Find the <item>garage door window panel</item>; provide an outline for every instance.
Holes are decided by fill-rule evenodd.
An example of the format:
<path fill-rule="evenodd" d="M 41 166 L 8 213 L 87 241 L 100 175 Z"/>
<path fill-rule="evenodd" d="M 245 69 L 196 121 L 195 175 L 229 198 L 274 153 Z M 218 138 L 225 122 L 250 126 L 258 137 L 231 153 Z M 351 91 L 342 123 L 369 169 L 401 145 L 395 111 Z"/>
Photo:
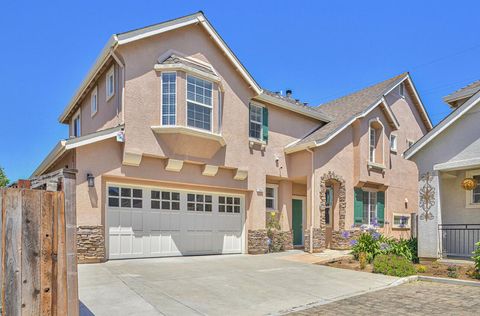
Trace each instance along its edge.
<path fill-rule="evenodd" d="M 187 211 L 208 212 L 212 212 L 212 196 L 210 195 L 196 194 L 189 193 L 188 195 L 187 193 Z"/>
<path fill-rule="evenodd" d="M 153 190 L 151 192 L 151 209 L 174 210 L 180 210 L 180 192 L 161 191 L 157 191 Z"/>
<path fill-rule="evenodd" d="M 222 213 L 240 213 L 240 198 L 236 197 L 226 196 L 219 196 L 218 199 L 219 212 Z"/>

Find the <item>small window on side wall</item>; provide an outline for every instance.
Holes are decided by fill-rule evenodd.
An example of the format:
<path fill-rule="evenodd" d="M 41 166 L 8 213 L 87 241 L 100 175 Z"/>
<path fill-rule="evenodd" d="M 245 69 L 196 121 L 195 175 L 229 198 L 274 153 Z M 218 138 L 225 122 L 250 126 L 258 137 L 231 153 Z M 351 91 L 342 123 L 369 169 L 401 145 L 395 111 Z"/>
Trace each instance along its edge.
<path fill-rule="evenodd" d="M 390 150 L 393 152 L 397 152 L 397 136 L 393 134 L 391 134 L 390 137 Z"/>
<path fill-rule="evenodd" d="M 250 103 L 249 108 L 249 138 L 266 142 L 268 141 L 268 108 L 256 105 Z"/>
<path fill-rule="evenodd" d="M 92 117 L 97 113 L 98 109 L 98 94 L 97 87 L 96 87 L 92 90 L 91 97 L 91 115 Z"/>
<path fill-rule="evenodd" d="M 399 95 L 403 98 L 405 98 L 404 87 L 404 83 L 401 83 L 399 86 Z"/>
<path fill-rule="evenodd" d="M 74 116 L 72 129 L 73 131 L 73 136 L 76 137 L 80 137 L 81 135 L 81 122 L 80 113 L 79 113 Z"/>
<path fill-rule="evenodd" d="M 408 214 L 400 214 L 394 213 L 393 216 L 393 223 L 392 228 L 401 229 L 409 229 L 410 227 L 410 215 Z"/>
<path fill-rule="evenodd" d="M 110 98 L 112 98 L 115 92 L 115 80 L 114 73 L 115 75 L 114 66 L 112 66 L 108 72 L 106 78 L 106 98 L 107 102 Z"/>
<path fill-rule="evenodd" d="M 267 211 L 277 210 L 277 192 L 278 191 L 276 185 L 267 185 L 266 188 L 265 195 L 266 207 Z"/>

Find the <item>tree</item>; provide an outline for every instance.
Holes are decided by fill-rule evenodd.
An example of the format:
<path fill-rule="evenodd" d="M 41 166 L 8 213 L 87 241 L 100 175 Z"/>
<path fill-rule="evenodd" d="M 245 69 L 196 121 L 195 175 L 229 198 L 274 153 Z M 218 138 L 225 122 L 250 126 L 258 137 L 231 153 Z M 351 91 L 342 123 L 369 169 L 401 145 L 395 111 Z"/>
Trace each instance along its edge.
<path fill-rule="evenodd" d="M 5 173 L 3 168 L 1 166 L 0 168 L 0 187 L 6 187 L 9 183 L 10 182 Z"/>

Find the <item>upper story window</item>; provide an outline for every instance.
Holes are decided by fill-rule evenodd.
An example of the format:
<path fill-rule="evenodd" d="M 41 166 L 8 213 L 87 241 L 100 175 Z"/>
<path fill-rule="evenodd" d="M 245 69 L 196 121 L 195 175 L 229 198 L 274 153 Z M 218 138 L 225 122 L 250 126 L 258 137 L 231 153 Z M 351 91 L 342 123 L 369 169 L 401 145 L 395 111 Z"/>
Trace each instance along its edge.
<path fill-rule="evenodd" d="M 212 127 L 212 90 L 213 86 L 211 82 L 188 75 L 187 78 L 187 124 L 188 126 L 211 131 Z"/>
<path fill-rule="evenodd" d="M 368 157 L 370 163 L 383 164 L 384 162 L 384 155 L 383 151 L 384 149 L 384 145 L 382 140 L 384 136 L 382 136 L 384 131 L 382 123 L 381 123 L 378 118 L 370 121 L 369 128 L 368 136 L 369 140 L 369 159 Z"/>
<path fill-rule="evenodd" d="M 176 72 L 170 73 L 162 73 L 162 125 L 176 125 Z"/>
<path fill-rule="evenodd" d="M 268 141 L 268 108 L 264 107 L 249 103 L 249 136 L 250 138 L 266 142 Z"/>
<path fill-rule="evenodd" d="M 271 184 L 267 184 L 266 189 L 265 199 L 266 201 L 266 209 L 270 211 L 272 210 L 276 210 L 277 209 L 278 187 L 275 185 Z"/>
<path fill-rule="evenodd" d="M 249 137 L 256 139 L 262 140 L 262 133 L 263 113 L 263 107 L 258 106 L 251 104 L 250 105 L 250 118 Z"/>
<path fill-rule="evenodd" d="M 92 117 L 97 113 L 98 109 L 98 94 L 97 87 L 96 87 L 92 90 L 91 97 L 91 115 Z"/>
<path fill-rule="evenodd" d="M 106 100 L 108 101 L 114 95 L 115 91 L 115 79 L 114 74 L 115 74 L 114 70 L 114 66 L 112 66 L 108 72 L 106 76 Z"/>
<path fill-rule="evenodd" d="M 393 152 L 397 152 L 397 136 L 394 134 L 390 134 L 390 150 Z"/>
<path fill-rule="evenodd" d="M 75 115 L 73 121 L 73 135 L 74 137 L 78 137 L 81 136 L 81 122 L 80 113 L 79 113 Z"/>

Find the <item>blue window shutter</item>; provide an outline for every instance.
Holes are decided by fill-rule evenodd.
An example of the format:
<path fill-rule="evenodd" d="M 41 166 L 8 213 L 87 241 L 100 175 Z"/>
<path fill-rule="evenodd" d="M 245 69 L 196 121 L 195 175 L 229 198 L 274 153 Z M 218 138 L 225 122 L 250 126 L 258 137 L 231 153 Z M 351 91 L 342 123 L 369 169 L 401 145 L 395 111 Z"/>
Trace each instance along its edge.
<path fill-rule="evenodd" d="M 354 192 L 355 196 L 354 201 L 354 224 L 357 225 L 361 225 L 363 221 L 363 190 L 360 188 L 354 188 Z"/>
<path fill-rule="evenodd" d="M 262 126 L 263 136 L 263 141 L 268 142 L 268 130 L 269 132 L 268 123 L 268 109 L 265 107 L 263 107 L 263 122 Z"/>
<path fill-rule="evenodd" d="M 379 192 L 381 191 L 377 192 L 377 219 L 379 226 L 383 227 L 384 225 L 384 219 L 385 199 L 385 192 Z"/>

